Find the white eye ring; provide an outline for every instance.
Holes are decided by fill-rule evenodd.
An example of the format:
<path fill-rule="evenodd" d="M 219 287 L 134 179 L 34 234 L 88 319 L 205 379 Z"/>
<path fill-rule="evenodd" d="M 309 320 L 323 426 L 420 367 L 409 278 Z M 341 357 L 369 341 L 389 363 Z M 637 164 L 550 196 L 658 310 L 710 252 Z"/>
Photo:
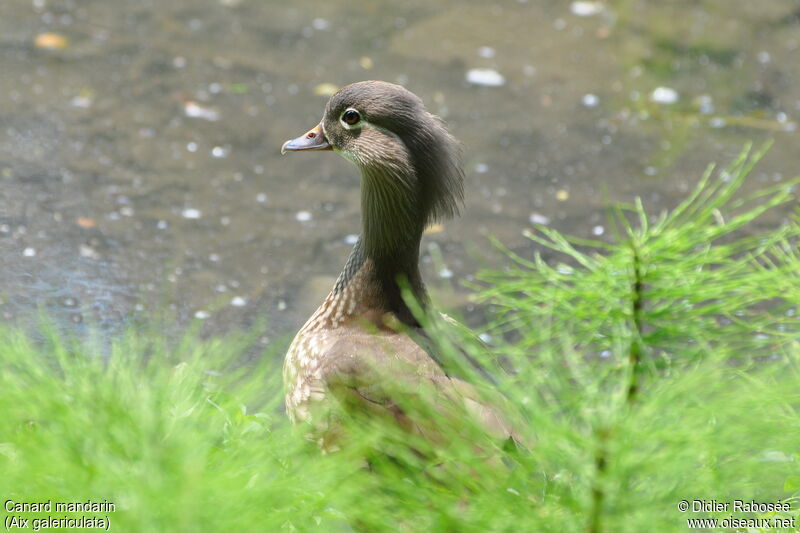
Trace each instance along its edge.
<path fill-rule="evenodd" d="M 356 109 L 352 108 L 347 108 L 342 114 L 340 118 L 341 125 L 347 129 L 352 129 L 361 127 L 362 118 L 360 113 Z"/>

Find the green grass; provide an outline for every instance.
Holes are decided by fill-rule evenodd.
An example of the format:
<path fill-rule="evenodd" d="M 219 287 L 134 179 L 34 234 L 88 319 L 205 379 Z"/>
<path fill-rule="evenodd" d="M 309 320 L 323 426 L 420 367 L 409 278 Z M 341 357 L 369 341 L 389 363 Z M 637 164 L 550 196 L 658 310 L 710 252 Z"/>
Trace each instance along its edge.
<path fill-rule="evenodd" d="M 476 290 L 492 313 L 486 332 L 493 339 L 487 347 L 475 341 L 474 333 L 431 320 L 452 366 L 460 366 L 453 346 L 460 346 L 485 364 L 510 402 L 530 448 L 508 451 L 498 444 L 482 449 L 496 460 L 478 458 L 472 443 L 482 437 L 468 424 L 447 425 L 447 446 L 414 445 L 422 454 L 408 452 L 404 436 L 361 420 L 351 426 L 352 444 L 341 452 L 322 456 L 281 413 L 280 355 L 268 351 L 256 362 L 242 363 L 253 349 L 247 334 L 204 341 L 189 333 L 181 342 L 170 342 L 156 329 L 136 329 L 106 345 L 89 341 L 69 341 L 44 331 L 35 338 L 9 327 L 0 329 L 0 497 L 17 502 L 113 501 L 116 511 L 95 514 L 107 518 L 115 531 L 439 531 L 446 532 L 527 531 L 687 531 L 687 518 L 768 516 L 728 512 L 678 512 L 680 500 L 790 502 L 793 510 L 780 516 L 798 518 L 800 486 L 800 350 L 796 312 L 800 296 L 800 255 L 797 251 L 798 224 L 793 220 L 764 233 L 752 233 L 752 222 L 768 209 L 794 200 L 788 183 L 746 199 L 735 195 L 753 162 L 744 155 L 720 175 L 710 171 L 693 195 L 673 211 L 651 218 L 640 205 L 619 208 L 617 244 L 577 241 L 541 227 L 530 238 L 562 254 L 560 262 L 511 256 L 508 270 L 484 273 Z M 3 511 L 2 519 L 95 516 L 91 513 L 20 513 Z"/>

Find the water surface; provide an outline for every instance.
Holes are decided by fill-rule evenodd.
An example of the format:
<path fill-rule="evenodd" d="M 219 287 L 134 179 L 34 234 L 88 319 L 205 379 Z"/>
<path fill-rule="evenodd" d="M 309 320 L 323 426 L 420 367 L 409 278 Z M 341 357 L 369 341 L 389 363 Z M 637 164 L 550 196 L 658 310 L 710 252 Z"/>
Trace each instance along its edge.
<path fill-rule="evenodd" d="M 123 1 L 95 0 L 5 0 L 0 6 L 0 273 L 0 315 L 5 322 L 26 322 L 41 307 L 70 329 L 90 323 L 112 332 L 136 316 L 166 310 L 183 323 L 201 319 L 210 331 L 230 331 L 266 318 L 265 342 L 295 331 L 325 294 L 346 257 L 359 226 L 358 172 L 331 153 L 279 155 L 280 143 L 318 123 L 331 88 L 362 79 L 381 79 L 405 84 L 446 120 L 464 146 L 468 196 L 464 215 L 427 236 L 423 245 L 424 274 L 442 306 L 465 308 L 467 294 L 458 283 L 483 266 L 502 266 L 502 256 L 488 252 L 486 236 L 493 235 L 523 255 L 536 249 L 521 233 L 537 221 L 571 234 L 607 238 L 607 206 L 640 196 L 652 212 L 677 205 L 711 161 L 729 162 L 747 141 L 776 141 L 746 186 L 753 189 L 796 176 L 800 98 L 800 9 L 794 0 L 547 2 L 521 1 L 349 2 L 226 0 Z M 761 223 L 780 224 L 788 209 Z"/>

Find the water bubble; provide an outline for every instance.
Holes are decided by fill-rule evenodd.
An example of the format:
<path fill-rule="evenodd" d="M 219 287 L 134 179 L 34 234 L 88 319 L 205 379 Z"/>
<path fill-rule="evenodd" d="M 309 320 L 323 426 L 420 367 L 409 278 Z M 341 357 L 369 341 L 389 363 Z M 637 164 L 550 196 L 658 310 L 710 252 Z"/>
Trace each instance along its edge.
<path fill-rule="evenodd" d="M 219 146 L 214 146 L 211 151 L 211 155 L 215 158 L 224 158 L 228 156 L 230 152 L 230 148 Z"/>
<path fill-rule="evenodd" d="M 653 90 L 650 96 L 651 101 L 658 103 L 665 104 L 671 104 L 675 103 L 679 100 L 679 96 L 678 92 L 674 89 L 669 87 L 660 86 Z"/>
<path fill-rule="evenodd" d="M 472 84 L 481 86 L 492 87 L 496 87 L 503 86 L 506 82 L 505 77 L 496 70 L 488 68 L 474 68 L 467 71 L 466 76 L 466 81 Z"/>
<path fill-rule="evenodd" d="M 190 100 L 184 103 L 184 112 L 187 117 L 193 118 L 197 118 L 209 121 L 217 121 L 220 117 L 220 113 L 216 110 L 210 107 L 204 106 L 194 101 Z M 189 151 L 195 151 L 194 149 Z"/>
<path fill-rule="evenodd" d="M 571 3 L 570 8 L 571 12 L 575 15 L 585 17 L 596 15 L 602 12 L 604 9 L 603 3 L 598 1 L 575 1 Z"/>
<path fill-rule="evenodd" d="M 295 219 L 300 222 L 307 222 L 311 220 L 312 220 L 313 216 L 311 212 L 303 210 L 304 211 L 298 211 L 295 215 Z"/>
<path fill-rule="evenodd" d="M 193 208 L 185 208 L 181 213 L 182 216 L 187 219 L 197 219 L 201 218 L 202 214 L 200 210 Z"/>
<path fill-rule="evenodd" d="M 246 305 L 248 301 L 244 298 L 240 296 L 235 296 L 230 302 L 230 304 L 235 307 L 242 307 Z"/>
<path fill-rule="evenodd" d="M 529 217 L 529 221 L 534 224 L 547 225 L 550 223 L 550 219 L 546 216 L 537 212 L 532 212 Z"/>
<path fill-rule="evenodd" d="M 586 107 L 590 108 L 595 107 L 599 104 L 599 99 L 597 95 L 590 93 L 586 93 L 582 98 L 582 104 Z"/>

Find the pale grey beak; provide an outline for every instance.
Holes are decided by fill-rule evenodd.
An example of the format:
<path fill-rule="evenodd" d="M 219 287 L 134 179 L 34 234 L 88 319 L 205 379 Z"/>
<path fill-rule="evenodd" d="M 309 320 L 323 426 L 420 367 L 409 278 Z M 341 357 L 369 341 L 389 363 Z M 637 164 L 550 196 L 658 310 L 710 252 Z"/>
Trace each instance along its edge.
<path fill-rule="evenodd" d="M 333 150 L 324 134 L 322 122 L 303 135 L 294 139 L 285 142 L 281 148 L 281 154 L 284 154 L 288 151 L 321 150 Z"/>

